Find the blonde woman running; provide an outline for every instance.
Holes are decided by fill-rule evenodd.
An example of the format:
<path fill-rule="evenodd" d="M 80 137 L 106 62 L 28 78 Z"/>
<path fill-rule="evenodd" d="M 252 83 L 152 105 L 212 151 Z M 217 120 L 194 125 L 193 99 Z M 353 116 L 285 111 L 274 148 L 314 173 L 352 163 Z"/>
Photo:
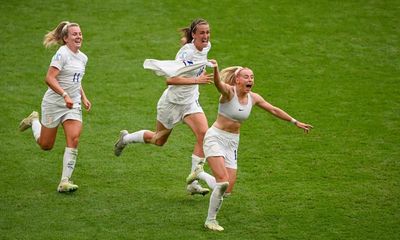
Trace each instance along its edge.
<path fill-rule="evenodd" d="M 83 37 L 80 27 L 77 23 L 72 23 L 63 21 L 53 30 L 45 35 L 44 42 L 45 47 L 49 47 L 53 45 L 61 45 L 52 59 L 45 79 L 48 89 L 43 97 L 41 106 L 42 110 L 41 121 L 39 121 L 39 116 L 38 112 L 34 111 L 26 118 L 22 120 L 19 126 L 20 131 L 24 131 L 32 127 L 33 136 L 40 147 L 44 150 L 51 150 L 54 145 L 59 124 L 63 127 L 66 139 L 66 145 L 63 157 L 63 166 L 61 180 L 57 188 L 58 192 L 71 192 L 78 189 L 78 185 L 72 183 L 71 177 L 74 170 L 78 152 L 78 145 L 79 139 L 82 129 L 82 116 L 81 103 L 85 109 L 89 111 L 91 107 L 91 103 L 87 98 L 82 87 L 81 82 L 85 73 L 85 69 L 88 59 L 86 55 L 80 51 L 82 45 Z"/>
<path fill-rule="evenodd" d="M 231 67 L 223 69 L 219 75 L 217 61 L 212 61 L 214 64 L 214 82 L 217 89 L 221 94 L 219 101 L 219 106 L 217 118 L 213 125 L 208 130 L 205 136 L 204 143 L 204 151 L 206 160 L 210 167 L 215 178 L 213 181 L 209 179 L 205 179 L 212 191 L 209 204 L 208 213 L 205 223 L 205 227 L 211 230 L 218 231 L 222 231 L 225 229 L 216 221 L 217 214 L 222 204 L 223 197 L 230 194 L 236 181 L 237 165 L 237 153 L 239 142 L 239 136 L 241 124 L 248 118 L 254 105 L 260 107 L 278 118 L 292 123 L 297 127 L 303 129 L 307 134 L 313 126 L 297 121 L 281 109 L 272 105 L 266 101 L 258 94 L 251 91 L 254 84 L 254 75 L 251 69 L 240 67 Z M 187 181 L 189 183 L 194 180 L 203 179 L 204 172 L 202 166 L 199 166 L 188 176 Z"/>

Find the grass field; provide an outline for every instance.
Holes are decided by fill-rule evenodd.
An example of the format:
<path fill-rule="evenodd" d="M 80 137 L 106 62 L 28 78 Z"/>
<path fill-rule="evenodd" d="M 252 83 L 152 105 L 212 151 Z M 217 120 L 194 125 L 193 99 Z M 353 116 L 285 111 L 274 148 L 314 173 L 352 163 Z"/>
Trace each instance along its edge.
<path fill-rule="evenodd" d="M 396 239 L 400 237 L 400 59 L 400 3 L 394 0 L 344 1 L 169 1 L 87 0 L 80 1 L 10 0 L 0 3 L 0 90 L 0 142 L 0 239 Z M 299 120 L 313 124 L 315 129 L 308 135 L 258 109 L 254 109 L 250 119 L 244 123 L 241 134 L 238 180 L 233 196 L 225 200 L 218 218 L 225 231 L 220 233 L 206 231 L 203 226 L 207 211 L 209 197 L 186 195 L 184 179 L 188 173 L 192 148 L 195 140 L 187 126 L 181 125 L 174 130 L 168 143 L 163 148 L 147 145 L 129 146 L 120 158 L 113 157 L 113 144 L 120 130 L 154 129 L 155 124 L 156 104 L 165 86 L 163 79 L 141 68 L 145 58 L 173 59 L 179 47 L 178 28 L 186 26 L 196 17 L 203 17 L 211 23 L 213 47 L 208 57 L 217 59 L 221 68 L 233 65 L 252 67 L 256 77 L 255 91 Z M 84 114 L 84 130 L 80 140 L 78 161 L 73 177 L 81 189 L 73 194 L 58 194 L 56 189 L 60 176 L 65 141 L 61 128 L 54 150 L 43 152 L 34 142 L 30 131 L 20 133 L 17 129 L 19 121 L 33 110 L 40 110 L 41 99 L 47 87 L 43 80 L 55 49 L 46 50 L 42 45 L 43 35 L 63 20 L 79 22 L 85 38 L 82 50 L 89 58 L 83 85 L 93 105 L 92 111 Z M 210 124 L 215 120 L 218 95 L 215 87 L 201 86 L 201 102 Z"/>

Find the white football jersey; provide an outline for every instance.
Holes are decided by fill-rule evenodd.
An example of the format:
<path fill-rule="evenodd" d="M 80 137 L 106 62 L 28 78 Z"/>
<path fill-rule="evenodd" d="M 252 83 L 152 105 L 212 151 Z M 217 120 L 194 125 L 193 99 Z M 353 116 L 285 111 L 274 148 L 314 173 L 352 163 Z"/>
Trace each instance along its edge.
<path fill-rule="evenodd" d="M 59 84 L 68 94 L 71 98 L 75 104 L 79 105 L 81 101 L 81 82 L 85 73 L 85 69 L 88 59 L 86 55 L 80 51 L 76 53 L 72 52 L 66 45 L 62 45 L 58 50 L 51 60 L 50 66 L 55 67 L 60 70 L 59 74 L 57 76 L 57 80 Z M 45 94 L 43 98 L 43 103 L 49 103 L 56 104 L 61 106 L 65 106 L 64 98 L 54 91 L 49 87 Z"/>
<path fill-rule="evenodd" d="M 192 85 L 169 85 L 167 89 L 166 88 L 167 93 L 167 97 L 168 101 L 178 104 L 188 104 L 196 101 L 199 97 L 198 84 L 194 84 Z M 187 64 L 190 64 L 194 62 L 208 62 L 207 55 L 211 48 L 211 44 L 209 41 L 207 47 L 203 48 L 202 51 L 197 50 L 193 43 L 188 43 L 183 46 L 178 52 L 175 59 L 179 61 L 183 61 Z M 198 69 L 182 74 L 182 76 L 187 77 L 196 77 L 200 75 L 205 70 L 206 64 L 204 66 Z"/>

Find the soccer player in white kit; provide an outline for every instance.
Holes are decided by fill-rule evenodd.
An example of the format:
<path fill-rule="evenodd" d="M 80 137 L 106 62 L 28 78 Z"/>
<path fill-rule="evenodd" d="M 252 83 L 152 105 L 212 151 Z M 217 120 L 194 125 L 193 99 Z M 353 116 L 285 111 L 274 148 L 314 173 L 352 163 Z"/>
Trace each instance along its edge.
<path fill-rule="evenodd" d="M 39 121 L 39 115 L 36 111 L 32 112 L 29 116 L 21 121 L 19 127 L 20 131 L 24 131 L 31 127 L 35 140 L 43 150 L 50 150 L 53 148 L 56 138 L 58 126 L 62 124 L 66 138 L 66 146 L 63 157 L 63 166 L 61 180 L 57 189 L 60 192 L 72 192 L 78 189 L 77 185 L 72 183 L 71 177 L 74 170 L 78 152 L 78 143 L 82 128 L 82 116 L 81 103 L 88 112 L 91 107 L 91 103 L 87 98 L 82 87 L 81 82 L 85 73 L 85 69 L 88 59 L 86 55 L 79 50 L 82 45 L 83 36 L 80 27 L 77 23 L 71 23 L 64 20 L 52 31 L 45 35 L 44 42 L 45 47 L 49 47 L 53 45 L 61 45 L 53 57 L 50 64 L 45 80 L 48 88 L 42 100 L 42 112 L 41 121 Z"/>
<path fill-rule="evenodd" d="M 214 175 L 214 179 L 203 179 L 204 172 L 202 166 L 198 166 L 187 178 L 188 183 L 199 178 L 205 180 L 211 189 L 213 189 L 210 198 L 208 213 L 204 226 L 210 230 L 219 231 L 225 230 L 216 219 L 217 214 L 221 207 L 223 199 L 226 194 L 230 194 L 236 181 L 237 165 L 237 152 L 239 144 L 239 135 L 241 123 L 249 117 L 253 105 L 260 107 L 280 119 L 291 122 L 308 133 L 312 127 L 311 125 L 297 121 L 281 109 L 272 105 L 266 101 L 258 94 L 251 91 L 254 84 L 254 76 L 252 70 L 248 68 L 238 67 L 230 67 L 222 70 L 220 78 L 217 64 L 215 60 L 211 60 L 214 64 L 214 82 L 217 89 L 221 94 L 219 105 L 217 118 L 213 125 L 208 129 L 204 139 L 204 149 L 205 157 Z"/>
<path fill-rule="evenodd" d="M 180 76 L 172 77 L 166 80 L 168 87 L 159 99 L 157 107 L 157 116 L 156 131 L 144 130 L 140 130 L 129 134 L 127 130 L 122 130 L 118 139 L 114 146 L 114 152 L 116 156 L 120 156 L 123 150 L 128 144 L 135 143 L 148 143 L 162 146 L 166 143 L 171 132 L 175 125 L 181 122 L 186 123 L 191 129 L 197 138 L 191 158 L 192 162 L 192 172 L 200 162 L 204 161 L 203 144 L 204 135 L 208 128 L 208 121 L 198 100 L 199 96 L 198 84 L 208 84 L 212 82 L 212 76 L 206 75 L 205 66 Z M 208 22 L 203 19 L 195 19 L 189 27 L 181 29 L 183 36 L 181 43 L 184 44 L 178 52 L 176 56 L 176 60 L 183 61 L 189 64 L 193 62 L 203 62 L 208 61 L 207 55 L 211 47 L 210 38 L 210 28 Z M 203 188 L 196 180 L 187 186 L 187 191 L 193 194 L 200 194 L 204 195 L 208 193 L 209 189 Z"/>

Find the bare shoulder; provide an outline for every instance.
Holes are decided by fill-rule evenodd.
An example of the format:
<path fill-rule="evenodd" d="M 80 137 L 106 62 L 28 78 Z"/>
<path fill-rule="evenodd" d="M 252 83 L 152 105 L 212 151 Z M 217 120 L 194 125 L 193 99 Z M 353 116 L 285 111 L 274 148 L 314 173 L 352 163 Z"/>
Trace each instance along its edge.
<path fill-rule="evenodd" d="M 263 97 L 257 93 L 253 92 L 250 92 L 252 98 L 254 102 L 254 103 L 258 103 L 262 101 L 265 101 Z"/>
<path fill-rule="evenodd" d="M 220 90 L 221 96 L 220 101 L 221 103 L 228 102 L 233 98 L 234 94 L 234 86 L 228 85 L 230 84 L 222 83 L 224 87 Z"/>

